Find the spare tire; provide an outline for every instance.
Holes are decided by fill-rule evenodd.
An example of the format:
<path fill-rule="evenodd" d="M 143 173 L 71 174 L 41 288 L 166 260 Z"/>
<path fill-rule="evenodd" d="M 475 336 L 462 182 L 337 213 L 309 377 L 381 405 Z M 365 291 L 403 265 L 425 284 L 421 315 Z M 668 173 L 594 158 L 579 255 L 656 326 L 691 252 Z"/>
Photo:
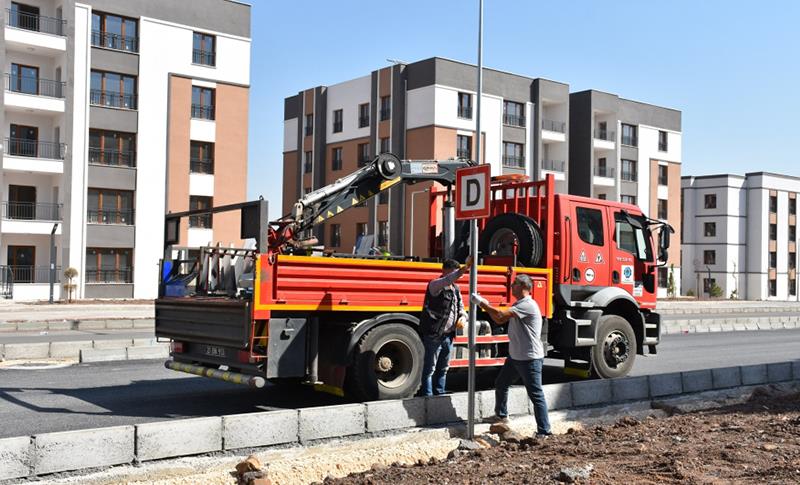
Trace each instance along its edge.
<path fill-rule="evenodd" d="M 540 228 L 535 221 L 524 215 L 515 213 L 505 213 L 490 219 L 480 236 L 479 247 L 483 256 L 513 256 L 513 246 L 515 240 L 518 246 L 517 253 L 517 265 L 536 268 L 540 265 L 544 251 L 544 244 Z"/>

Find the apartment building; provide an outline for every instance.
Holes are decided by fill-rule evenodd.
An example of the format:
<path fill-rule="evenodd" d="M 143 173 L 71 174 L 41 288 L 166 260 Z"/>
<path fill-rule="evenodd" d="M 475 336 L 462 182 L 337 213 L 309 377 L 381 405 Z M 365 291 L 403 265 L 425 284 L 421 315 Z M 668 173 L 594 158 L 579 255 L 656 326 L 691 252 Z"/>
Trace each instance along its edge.
<path fill-rule="evenodd" d="M 614 94 L 592 90 L 570 94 L 569 157 L 570 168 L 569 191 L 573 194 L 637 204 L 648 216 L 666 221 L 674 228 L 676 236 L 681 232 L 680 197 L 680 177 L 682 145 L 681 112 L 676 110 L 621 98 Z M 667 265 L 658 269 L 659 297 L 667 296 L 669 273 L 673 273 L 675 294 L 680 294 L 681 271 L 680 248 L 678 237 L 672 237 Z"/>
<path fill-rule="evenodd" d="M 476 65 L 435 57 L 407 64 L 398 64 L 373 71 L 365 76 L 329 86 L 319 86 L 301 91 L 285 99 L 284 120 L 284 213 L 290 212 L 293 203 L 303 194 L 332 182 L 370 160 L 378 153 L 389 151 L 405 159 L 444 159 L 459 157 L 475 159 L 477 71 Z M 553 173 L 558 193 L 571 191 L 573 172 L 590 176 L 593 139 L 578 135 L 588 151 L 583 164 L 573 164 L 572 98 L 568 84 L 484 68 L 482 107 L 482 160 L 491 165 L 493 174 L 523 173 L 537 180 Z M 394 253 L 428 257 L 429 183 L 409 187 L 396 186 L 386 196 L 374 198 L 327 221 L 316 229 L 316 236 L 328 249 L 350 253 L 359 235 L 374 234 L 378 245 Z M 626 106 L 635 102 L 619 100 L 618 119 L 642 128 L 646 144 L 633 148 L 639 156 L 628 155 L 630 159 L 650 160 L 648 113 L 642 115 Z M 667 111 L 678 114 L 668 116 L 671 148 L 659 161 L 680 162 L 680 112 Z M 644 177 L 633 183 L 633 190 L 648 195 L 641 199 L 649 204 L 658 180 L 651 181 L 648 164 Z M 618 201 L 625 191 L 608 191 L 607 197 Z M 679 173 L 670 172 L 677 184 Z M 579 109 L 577 117 L 586 115 Z"/>
<path fill-rule="evenodd" d="M 728 174 L 701 176 L 687 176 L 682 178 L 683 231 L 681 235 L 683 251 L 683 289 L 685 294 L 690 288 L 695 295 L 708 297 L 713 284 L 721 289 L 721 297 L 755 300 L 783 300 L 798 301 L 797 280 L 797 201 L 800 196 L 800 178 L 757 171 L 743 176 Z"/>
<path fill-rule="evenodd" d="M 0 64 L 5 68 L 5 87 L 0 93 L 0 124 L 4 131 L 0 177 L 3 198 L 0 225 L 0 279 L 4 296 L 22 300 L 48 298 L 51 267 L 61 284 L 65 268 L 77 269 L 72 296 L 79 298 L 153 298 L 157 293 L 158 261 L 163 255 L 165 212 L 245 200 L 246 186 L 250 37 L 250 6 L 230 0 L 195 0 L 190 7 L 180 2 L 105 0 L 39 0 L 5 1 L 5 26 L 0 31 Z M 193 218 L 184 224 L 180 244 L 190 248 L 212 243 L 238 242 L 238 215 Z"/>

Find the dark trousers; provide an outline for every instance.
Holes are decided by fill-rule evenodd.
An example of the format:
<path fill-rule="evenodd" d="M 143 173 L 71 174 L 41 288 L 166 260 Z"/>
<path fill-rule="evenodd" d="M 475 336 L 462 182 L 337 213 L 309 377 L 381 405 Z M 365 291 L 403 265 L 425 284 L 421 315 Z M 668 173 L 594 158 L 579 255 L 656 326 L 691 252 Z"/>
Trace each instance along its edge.
<path fill-rule="evenodd" d="M 446 374 L 449 368 L 449 362 L 453 344 L 454 333 L 450 333 L 437 338 L 438 337 L 423 336 L 423 343 L 425 351 L 423 366 L 420 395 L 425 396 L 444 394 L 446 385 Z"/>
<path fill-rule="evenodd" d="M 542 371 L 543 359 L 536 359 L 523 361 L 507 358 L 495 382 L 495 412 L 497 416 L 506 417 L 508 413 L 507 409 L 508 391 L 517 376 L 521 377 L 525 386 L 528 395 L 534 405 L 534 412 L 537 425 L 537 434 L 547 434 L 551 433 L 546 402 L 542 386 Z"/>

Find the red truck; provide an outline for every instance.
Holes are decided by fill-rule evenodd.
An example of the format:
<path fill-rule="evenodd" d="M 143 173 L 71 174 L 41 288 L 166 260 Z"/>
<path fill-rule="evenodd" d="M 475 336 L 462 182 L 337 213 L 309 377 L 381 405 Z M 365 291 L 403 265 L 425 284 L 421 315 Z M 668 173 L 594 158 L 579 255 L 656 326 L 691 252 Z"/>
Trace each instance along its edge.
<path fill-rule="evenodd" d="M 384 153 L 368 165 L 330 185 L 302 197 L 291 214 L 266 224 L 266 200 L 167 215 L 167 243 L 175 243 L 181 217 L 231 210 L 242 210 L 242 236 L 256 239 L 256 249 L 205 247 L 195 259 L 179 258 L 169 247 L 162 262 L 160 297 L 155 301 L 156 337 L 171 339 L 169 369 L 260 387 L 267 383 L 304 382 L 321 390 L 365 400 L 411 397 L 419 387 L 424 350 L 417 327 L 427 283 L 441 273 L 441 259 L 426 261 L 402 256 L 335 254 L 320 249 L 310 232 L 315 225 L 399 183 L 437 182 L 430 195 L 431 219 L 429 238 L 431 253 L 463 259 L 468 253 L 466 232 L 452 220 L 452 189 L 456 169 L 474 164 L 468 160 L 406 161 Z M 655 354 L 661 326 L 656 308 L 656 268 L 666 260 L 671 226 L 649 218 L 636 206 L 608 201 L 555 193 L 552 174 L 543 182 L 500 176 L 491 186 L 491 217 L 480 222 L 478 291 L 495 306 L 505 307 L 513 303 L 510 285 L 516 274 L 527 273 L 533 278 L 533 295 L 544 315 L 542 338 L 548 357 L 565 361 L 565 371 L 607 379 L 628 374 L 637 354 Z M 493 330 L 477 337 L 479 367 L 502 365 L 508 349 L 504 328 L 481 326 Z M 456 350 L 450 364 L 452 368 L 467 367 L 467 359 Z M 467 336 L 457 336 L 455 345 L 466 346 Z M 464 276 L 461 291 L 468 286 Z"/>

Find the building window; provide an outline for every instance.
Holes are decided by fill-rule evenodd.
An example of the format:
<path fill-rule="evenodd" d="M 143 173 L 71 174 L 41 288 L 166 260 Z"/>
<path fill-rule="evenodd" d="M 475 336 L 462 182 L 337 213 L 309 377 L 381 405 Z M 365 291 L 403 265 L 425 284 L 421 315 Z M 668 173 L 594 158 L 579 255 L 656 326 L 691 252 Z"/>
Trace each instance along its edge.
<path fill-rule="evenodd" d="M 778 207 L 777 195 L 771 195 L 769 198 L 769 212 L 772 213 L 777 213 L 777 205 Z"/>
<path fill-rule="evenodd" d="M 662 152 L 664 152 L 668 151 L 668 133 L 665 131 L 659 131 L 658 134 L 658 150 Z"/>
<path fill-rule="evenodd" d="M 92 70 L 91 75 L 90 104 L 108 107 L 127 109 L 136 109 L 137 104 L 136 93 L 136 77 L 115 73 Z"/>
<path fill-rule="evenodd" d="M 664 267 L 660 267 L 659 269 L 658 267 L 658 286 L 662 288 L 667 288 L 668 284 L 668 275 L 669 271 L 668 268 Z"/>
<path fill-rule="evenodd" d="M 796 197 L 790 197 L 789 200 L 788 210 L 790 215 L 796 215 L 797 200 Z"/>
<path fill-rule="evenodd" d="M 715 209 L 717 206 L 717 201 L 716 194 L 705 194 L 704 199 L 704 208 L 707 209 Z"/>
<path fill-rule="evenodd" d="M 613 178 L 615 174 L 613 169 L 609 169 L 607 165 L 607 160 L 604 156 L 600 158 L 598 158 L 597 163 L 595 170 L 595 176 L 604 177 L 608 177 Z"/>
<path fill-rule="evenodd" d="M 794 252 L 789 252 L 788 255 L 788 267 L 791 271 L 792 270 L 796 269 L 796 253 Z"/>
<path fill-rule="evenodd" d="M 668 219 L 668 201 L 666 200 L 659 199 L 658 201 L 658 205 L 657 210 L 659 219 L 664 220 Z"/>
<path fill-rule="evenodd" d="M 87 222 L 91 224 L 112 224 L 131 225 L 134 223 L 133 218 L 133 192 L 104 189 L 89 188 L 87 199 Z"/>
<path fill-rule="evenodd" d="M 628 195 L 621 195 L 619 200 L 623 203 L 627 204 L 636 205 L 636 196 Z"/>
<path fill-rule="evenodd" d="M 390 153 L 391 149 L 390 144 L 390 137 L 380 138 L 380 153 Z"/>
<path fill-rule="evenodd" d="M 577 228 L 580 239 L 586 243 L 598 246 L 603 246 L 604 242 L 603 220 L 602 211 L 583 207 L 576 207 L 577 224 Z"/>
<path fill-rule="evenodd" d="M 774 279 L 770 279 L 768 282 L 769 296 L 777 296 L 777 281 Z"/>
<path fill-rule="evenodd" d="M 771 251 L 768 255 L 768 268 L 773 269 L 777 268 L 777 252 Z"/>
<path fill-rule="evenodd" d="M 788 234 L 788 238 L 789 242 L 796 242 L 796 226 L 794 225 L 790 225 L 789 228 Z"/>
<path fill-rule="evenodd" d="M 770 224 L 769 227 L 769 240 L 772 241 L 776 241 L 777 239 L 777 224 Z"/>
<path fill-rule="evenodd" d="M 622 169 L 621 174 L 621 178 L 623 181 L 636 182 L 637 180 L 637 162 L 633 160 L 622 159 L 621 161 Z"/>
<path fill-rule="evenodd" d="M 704 223 L 704 236 L 707 237 L 715 237 L 716 235 L 716 223 L 712 222 L 708 222 Z"/>
<path fill-rule="evenodd" d="M 193 215 L 189 217 L 189 228 L 199 228 L 212 229 L 212 214 L 208 213 L 204 214 Z M 208 209 L 213 207 L 213 198 L 204 196 L 190 196 L 190 200 L 189 209 L 191 210 Z"/>
<path fill-rule="evenodd" d="M 389 120 L 391 116 L 391 96 L 383 96 L 380 100 L 380 120 L 382 121 Z"/>
<path fill-rule="evenodd" d="M 599 194 L 598 193 L 597 198 L 600 200 L 606 200 L 607 198 L 607 194 L 603 193 Z"/>
<path fill-rule="evenodd" d="M 94 129 L 89 129 L 89 150 L 88 148 L 89 163 L 93 164 L 128 167 L 135 167 L 136 163 L 136 134 Z"/>
<path fill-rule="evenodd" d="M 85 278 L 87 284 L 110 283 L 132 283 L 132 249 L 104 248 L 87 248 L 86 253 L 86 267 Z"/>
<path fill-rule="evenodd" d="M 381 192 L 380 191 L 378 199 L 378 203 L 382 205 L 388 203 L 389 197 L 389 190 L 385 190 Z"/>
<path fill-rule="evenodd" d="M 313 164 L 312 152 L 310 151 L 306 151 L 305 153 L 304 166 L 304 173 L 311 173 Z"/>
<path fill-rule="evenodd" d="M 193 37 L 193 46 L 192 63 L 197 64 L 211 66 L 215 66 L 215 36 L 197 32 L 194 32 Z"/>
<path fill-rule="evenodd" d="M 367 235 L 367 223 L 363 222 L 357 222 L 355 228 L 355 239 L 356 243 L 358 242 L 359 238 Z"/>
<path fill-rule="evenodd" d="M 623 145 L 627 145 L 635 147 L 638 146 L 637 126 L 633 125 L 626 124 L 622 124 L 622 135 L 621 142 Z"/>
<path fill-rule="evenodd" d="M 458 95 L 458 107 L 457 114 L 459 118 L 472 119 L 472 94 L 459 92 Z"/>
<path fill-rule="evenodd" d="M 669 185 L 668 184 L 668 166 L 663 165 L 659 165 L 658 168 L 658 185 L 665 186 Z"/>
<path fill-rule="evenodd" d="M 470 160 L 472 159 L 471 146 L 471 142 L 472 138 L 469 136 L 461 135 L 457 135 L 457 150 L 456 157 Z"/>
<path fill-rule="evenodd" d="M 788 284 L 789 282 L 788 287 L 789 295 L 794 296 L 798 295 L 797 294 L 797 282 L 796 278 L 790 278 Z"/>
<path fill-rule="evenodd" d="M 197 86 L 192 86 L 192 96 L 191 117 L 198 119 L 215 120 L 215 91 L 214 89 Z"/>
<path fill-rule="evenodd" d="M 7 85 L 7 89 L 11 91 L 27 94 L 36 95 L 40 95 L 40 89 L 39 68 L 34 66 L 29 66 L 11 63 L 11 72 L 8 78 Z"/>
<path fill-rule="evenodd" d="M 705 278 L 704 277 L 703 282 L 704 293 L 710 293 L 712 287 L 716 285 L 716 280 L 713 278 Z"/>
<path fill-rule="evenodd" d="M 378 239 L 377 244 L 379 247 L 386 248 L 388 245 L 388 221 L 378 221 Z"/>
<path fill-rule="evenodd" d="M 503 166 L 515 168 L 524 168 L 523 144 L 508 142 L 503 142 Z"/>
<path fill-rule="evenodd" d="M 340 224 L 330 224 L 330 246 L 338 248 L 341 244 L 341 228 Z"/>
<path fill-rule="evenodd" d="M 369 103 L 359 104 L 359 128 L 367 127 L 370 123 L 370 118 L 369 111 L 370 107 Z"/>
<path fill-rule="evenodd" d="M 370 153 L 370 144 L 368 143 L 358 144 L 358 166 L 362 167 L 368 164 L 372 159 Z"/>
<path fill-rule="evenodd" d="M 710 265 L 715 264 L 716 264 L 716 251 L 714 250 L 704 250 L 703 254 L 703 258 L 704 264 Z"/>
<path fill-rule="evenodd" d="M 311 136 L 313 133 L 313 114 L 306 114 L 305 117 L 305 136 Z"/>
<path fill-rule="evenodd" d="M 214 174 L 214 143 L 205 142 L 191 141 L 190 144 L 190 173 L 209 174 Z"/>
<path fill-rule="evenodd" d="M 504 110 L 503 117 L 503 123 L 507 125 L 521 127 L 525 127 L 524 108 L 523 103 L 519 103 L 510 101 L 504 101 L 503 110 Z"/>
<path fill-rule="evenodd" d="M 92 24 L 91 45 L 94 46 L 130 52 L 138 52 L 138 25 L 137 20 L 99 12 L 92 12 Z"/>
<path fill-rule="evenodd" d="M 342 132 L 343 128 L 343 109 L 333 110 L 333 133 L 337 133 Z"/>
<path fill-rule="evenodd" d="M 342 170 L 342 150 L 341 146 L 336 148 L 333 148 L 332 153 L 332 171 Z"/>

